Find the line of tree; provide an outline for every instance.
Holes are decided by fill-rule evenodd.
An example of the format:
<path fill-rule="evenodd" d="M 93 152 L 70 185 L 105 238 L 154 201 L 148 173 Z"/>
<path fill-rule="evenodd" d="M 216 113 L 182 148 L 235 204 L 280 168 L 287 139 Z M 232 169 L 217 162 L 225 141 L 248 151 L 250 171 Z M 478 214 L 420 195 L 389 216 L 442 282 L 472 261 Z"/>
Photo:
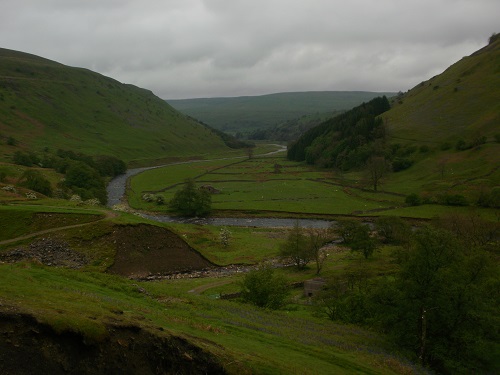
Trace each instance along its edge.
<path fill-rule="evenodd" d="M 125 162 L 113 156 L 91 156 L 69 150 L 63 150 L 59 149 L 55 154 L 46 149 L 41 155 L 31 151 L 28 152 L 16 151 L 13 156 L 13 162 L 16 164 L 31 167 L 51 168 L 65 175 L 65 180 L 58 184 L 58 188 L 66 195 L 73 194 L 77 194 L 84 200 L 96 198 L 104 205 L 107 201 L 107 196 L 105 178 L 112 178 L 118 175 L 125 173 L 127 168 Z M 44 178 L 40 172 L 31 171 L 33 172 L 26 172 L 21 179 L 21 183 L 32 190 L 37 191 L 45 195 L 51 196 L 53 192 L 49 182 Z"/>
<path fill-rule="evenodd" d="M 345 170 L 364 165 L 369 157 L 380 151 L 374 141 L 385 138 L 385 129 L 382 119 L 377 117 L 391 107 L 387 98 L 383 96 L 374 99 L 322 123 L 306 132 L 295 142 L 289 146 L 287 155 L 288 159 L 296 161 L 305 161 L 310 164 L 314 164 L 324 167 L 333 167 Z"/>

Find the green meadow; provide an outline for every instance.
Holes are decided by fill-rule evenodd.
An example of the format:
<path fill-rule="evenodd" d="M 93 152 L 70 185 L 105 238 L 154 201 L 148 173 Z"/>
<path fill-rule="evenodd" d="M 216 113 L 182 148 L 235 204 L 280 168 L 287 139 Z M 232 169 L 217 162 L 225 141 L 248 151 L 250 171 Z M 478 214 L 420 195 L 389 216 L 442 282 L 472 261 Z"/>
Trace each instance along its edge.
<path fill-rule="evenodd" d="M 194 179 L 198 185 L 211 185 L 221 193 L 212 195 L 212 206 L 214 210 L 238 210 L 248 212 L 271 211 L 289 213 L 346 215 L 355 213 L 389 208 L 403 203 L 403 197 L 382 193 L 375 194 L 356 187 L 348 186 L 332 178 L 332 173 L 324 170 L 315 169 L 302 163 L 290 162 L 282 157 L 272 156 L 260 157 L 238 161 L 218 160 L 199 163 L 172 165 L 146 171 L 132 178 L 129 191 L 129 203 L 133 208 L 156 211 L 165 211 L 169 208 L 148 203 L 141 198 L 144 193 L 161 194 L 167 201 L 171 199 L 184 180 L 188 178 Z"/>

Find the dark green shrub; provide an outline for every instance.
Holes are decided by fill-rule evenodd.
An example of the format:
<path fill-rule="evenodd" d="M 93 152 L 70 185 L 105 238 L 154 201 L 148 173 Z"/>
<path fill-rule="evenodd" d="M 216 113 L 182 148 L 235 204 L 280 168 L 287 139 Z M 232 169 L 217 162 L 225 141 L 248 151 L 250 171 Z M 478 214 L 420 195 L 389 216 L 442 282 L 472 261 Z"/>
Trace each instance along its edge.
<path fill-rule="evenodd" d="M 366 259 L 371 256 L 376 248 L 376 240 L 370 236 L 370 227 L 367 225 L 354 220 L 339 220 L 336 225 L 335 232 L 337 234 L 342 238 L 344 243 L 354 251 L 360 251 Z"/>
<path fill-rule="evenodd" d="M 14 164 L 16 164 L 30 167 L 39 163 L 40 163 L 40 160 L 37 155 L 32 152 L 28 152 L 16 151 L 13 155 L 12 159 Z"/>
<path fill-rule="evenodd" d="M 405 203 L 411 206 L 419 206 L 422 202 L 422 201 L 419 195 L 415 193 L 412 193 L 405 198 Z"/>
<path fill-rule="evenodd" d="M 398 172 L 409 168 L 410 167 L 414 164 L 414 161 L 406 158 L 395 158 L 392 162 L 392 167 L 394 172 Z"/>
<path fill-rule="evenodd" d="M 286 279 L 281 275 L 275 273 L 274 269 L 269 266 L 265 266 L 255 270 L 250 271 L 244 278 L 241 284 L 241 297 L 247 302 L 263 308 L 278 309 L 284 305 L 288 294 L 288 289 Z"/>
<path fill-rule="evenodd" d="M 168 204 L 172 210 L 176 211 L 182 215 L 189 216 L 204 216 L 209 214 L 211 210 L 211 198 L 210 193 L 202 189 L 197 189 L 192 179 L 187 179 L 182 189 L 178 190 Z"/>
<path fill-rule="evenodd" d="M 411 230 L 410 225 L 403 220 L 399 217 L 393 216 L 379 217 L 375 222 L 375 228 L 378 233 L 382 238 L 384 243 L 397 244 L 407 243 L 411 234 Z"/>
<path fill-rule="evenodd" d="M 462 139 L 459 139 L 456 144 L 455 147 L 457 151 L 461 151 L 466 150 L 471 147 Z"/>
<path fill-rule="evenodd" d="M 31 190 L 35 191 L 47 196 L 52 196 L 52 190 L 50 182 L 38 171 L 34 170 L 26 170 L 23 174 L 20 179 L 20 184 L 26 187 Z"/>
<path fill-rule="evenodd" d="M 75 193 L 81 196 L 84 200 L 93 198 L 97 198 L 104 205 L 107 201 L 106 185 L 104 181 L 98 172 L 98 171 L 81 161 L 71 161 L 66 171 L 65 180 L 64 185 Z"/>
<path fill-rule="evenodd" d="M 480 194 L 476 203 L 478 206 L 485 207 L 500 208 L 500 188 L 496 187 L 488 191 L 484 190 L 480 192 Z"/>
<path fill-rule="evenodd" d="M 14 138 L 11 136 L 10 135 L 7 139 L 7 145 L 16 146 L 18 143 L 18 141 Z"/>
<path fill-rule="evenodd" d="M 438 196 L 438 203 L 445 205 L 452 206 L 467 206 L 468 204 L 467 200 L 463 195 L 457 194 L 445 194 Z"/>
<path fill-rule="evenodd" d="M 163 205 L 165 204 L 165 200 L 163 196 L 161 195 L 156 195 L 155 198 L 156 204 L 159 205 Z"/>

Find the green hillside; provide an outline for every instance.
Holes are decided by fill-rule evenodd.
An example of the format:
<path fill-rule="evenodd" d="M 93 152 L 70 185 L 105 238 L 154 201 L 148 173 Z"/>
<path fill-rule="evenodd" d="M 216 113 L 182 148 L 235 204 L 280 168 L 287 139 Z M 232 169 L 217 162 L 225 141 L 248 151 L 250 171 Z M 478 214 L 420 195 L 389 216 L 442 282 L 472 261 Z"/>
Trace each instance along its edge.
<path fill-rule="evenodd" d="M 181 114 L 151 92 L 134 86 L 125 84 L 85 69 L 69 67 L 37 56 L 0 48 L 0 158 L 7 160 L 15 150 L 69 149 L 93 155 L 114 155 L 128 162 L 141 159 L 146 163 L 157 158 L 200 155 L 227 148 L 221 138 L 210 129 Z"/>
<path fill-rule="evenodd" d="M 266 129 L 287 121 L 299 118 L 303 116 L 321 113 L 330 113 L 351 108 L 375 97 L 383 95 L 391 96 L 395 93 L 380 93 L 356 91 L 324 91 L 322 92 L 298 92 L 280 93 L 258 96 L 249 96 L 226 98 L 206 98 L 175 100 L 167 100 L 174 108 L 216 128 L 232 133 L 253 131 L 257 129 Z"/>
<path fill-rule="evenodd" d="M 391 108 L 378 117 L 379 125 L 376 132 L 366 120 L 359 121 L 358 114 L 365 117 L 363 106 L 357 107 L 311 129 L 289 148 L 288 157 L 294 160 L 303 160 L 322 167 L 334 168 L 343 177 L 359 181 L 376 190 L 379 180 L 384 183 L 384 189 L 402 194 L 418 194 L 423 198 L 423 202 L 461 205 L 472 204 L 495 207 L 499 204 L 500 171 L 498 167 L 500 151 L 500 38 L 492 38 L 489 45 L 454 64 L 441 74 L 392 99 Z M 451 203 L 449 196 L 458 199 Z"/>
<path fill-rule="evenodd" d="M 500 38 L 496 38 L 487 46 L 469 56 L 465 57 L 448 68 L 441 74 L 421 83 L 397 99 L 392 109 L 383 115 L 390 131 L 389 135 L 397 139 L 439 144 L 443 142 L 449 142 L 453 144 L 460 138 L 471 139 L 485 136 L 489 142 L 495 135 L 500 133 Z"/>

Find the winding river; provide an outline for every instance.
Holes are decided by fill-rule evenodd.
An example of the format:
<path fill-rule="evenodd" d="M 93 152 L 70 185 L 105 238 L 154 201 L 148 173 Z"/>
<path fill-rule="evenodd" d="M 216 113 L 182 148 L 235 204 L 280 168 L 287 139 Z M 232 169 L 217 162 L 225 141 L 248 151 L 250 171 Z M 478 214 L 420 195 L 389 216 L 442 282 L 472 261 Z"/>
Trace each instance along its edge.
<path fill-rule="evenodd" d="M 173 217 L 165 215 L 153 215 L 145 214 L 146 218 L 160 222 L 171 222 L 188 223 L 204 225 L 225 226 L 256 227 L 293 227 L 298 219 L 274 218 L 185 218 Z M 116 177 L 110 181 L 107 187 L 108 203 L 110 207 L 121 203 L 125 198 L 126 187 L 128 179 L 147 170 L 164 167 L 170 165 L 206 162 L 209 160 L 190 160 L 192 161 L 177 162 L 154 167 L 147 167 L 130 169 L 124 174 Z M 328 228 L 332 223 L 331 221 L 323 220 L 303 219 L 299 219 L 298 222 L 301 227 L 322 228 Z M 280 145 L 280 149 L 259 156 L 269 155 L 286 151 L 286 147 Z M 245 155 L 240 157 L 234 157 L 218 159 L 213 160 L 229 160 L 239 158 L 246 158 Z"/>

